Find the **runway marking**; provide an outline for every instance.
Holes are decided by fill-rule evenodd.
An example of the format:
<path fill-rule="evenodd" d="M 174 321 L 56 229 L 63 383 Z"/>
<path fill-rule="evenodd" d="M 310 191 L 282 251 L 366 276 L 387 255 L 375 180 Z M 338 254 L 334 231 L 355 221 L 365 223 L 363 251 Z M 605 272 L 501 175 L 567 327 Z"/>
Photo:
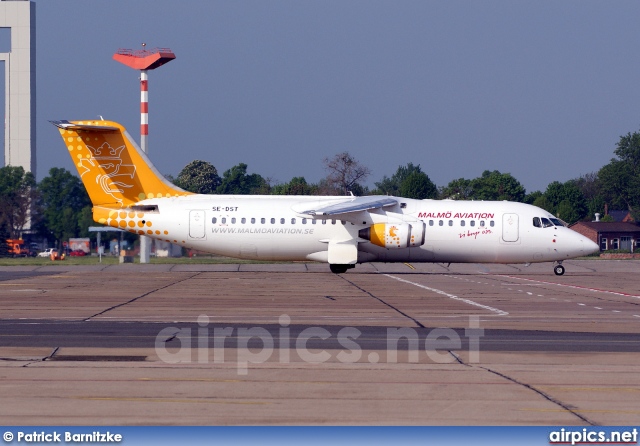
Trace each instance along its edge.
<path fill-rule="evenodd" d="M 450 298 L 451 299 L 459 301 L 466 303 L 470 305 L 476 306 L 495 313 L 501 316 L 509 315 L 509 313 L 505 311 L 496 308 L 481 304 L 471 300 L 463 298 L 457 296 L 438 289 L 433 288 L 414 282 L 404 279 L 388 274 L 383 274 L 386 276 L 402 282 L 416 286 L 436 293 Z"/>
<path fill-rule="evenodd" d="M 640 299 L 640 295 L 636 295 L 627 293 L 588 287 L 576 285 L 563 284 L 559 283 L 537 280 L 507 275 L 498 275 L 502 277 L 507 277 L 513 279 L 521 280 L 543 284 L 549 285 L 553 285 L 570 288 L 590 291 L 616 295 L 635 298 Z"/>
<path fill-rule="evenodd" d="M 203 378 L 138 378 L 139 381 L 169 381 L 174 382 L 172 381 L 189 382 L 209 382 L 230 383 L 241 383 L 246 381 L 235 379 L 225 379 Z"/>

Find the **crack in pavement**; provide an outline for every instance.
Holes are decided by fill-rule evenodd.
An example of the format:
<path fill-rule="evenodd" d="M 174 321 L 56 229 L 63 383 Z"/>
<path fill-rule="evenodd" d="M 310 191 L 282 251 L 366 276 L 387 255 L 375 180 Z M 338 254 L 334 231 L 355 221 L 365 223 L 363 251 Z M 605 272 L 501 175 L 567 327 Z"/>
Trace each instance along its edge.
<path fill-rule="evenodd" d="M 453 356 L 458 363 L 467 367 L 478 368 L 484 370 L 525 388 L 534 392 L 543 397 L 543 398 L 565 410 L 589 425 L 593 426 L 597 426 L 598 424 L 590 420 L 576 411 L 568 405 L 546 393 L 529 384 L 521 382 L 505 374 L 483 366 L 467 364 L 454 352 L 449 350 L 448 352 Z"/>
<path fill-rule="evenodd" d="M 198 272 L 186 278 L 178 280 L 166 285 L 152 290 L 134 298 L 126 302 L 118 304 L 108 308 L 85 319 L 83 319 L 83 322 L 86 322 L 96 317 L 104 314 L 115 309 L 125 306 L 158 291 L 168 288 L 172 286 L 191 279 L 198 276 L 202 274 L 202 272 Z"/>
<path fill-rule="evenodd" d="M 386 306 L 390 308 L 398 313 L 414 322 L 418 327 L 423 328 L 427 328 L 423 324 L 413 317 L 402 311 L 398 308 L 394 306 L 380 298 L 376 296 L 370 292 L 357 285 L 353 282 L 349 280 L 342 275 L 339 275 L 339 277 L 353 286 L 364 293 L 377 300 Z"/>

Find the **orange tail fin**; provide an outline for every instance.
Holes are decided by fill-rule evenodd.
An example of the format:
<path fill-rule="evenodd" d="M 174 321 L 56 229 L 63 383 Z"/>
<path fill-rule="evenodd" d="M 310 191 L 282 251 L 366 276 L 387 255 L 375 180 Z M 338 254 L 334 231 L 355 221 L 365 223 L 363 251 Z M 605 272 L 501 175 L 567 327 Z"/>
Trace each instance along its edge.
<path fill-rule="evenodd" d="M 115 122 L 107 121 L 50 121 L 59 128 L 60 133 L 77 168 L 82 181 L 94 206 L 101 206 L 115 208 L 124 208 L 129 207 L 144 199 L 188 195 L 192 194 L 181 189 L 166 180 L 155 168 L 145 154 L 132 139 L 123 126 Z"/>

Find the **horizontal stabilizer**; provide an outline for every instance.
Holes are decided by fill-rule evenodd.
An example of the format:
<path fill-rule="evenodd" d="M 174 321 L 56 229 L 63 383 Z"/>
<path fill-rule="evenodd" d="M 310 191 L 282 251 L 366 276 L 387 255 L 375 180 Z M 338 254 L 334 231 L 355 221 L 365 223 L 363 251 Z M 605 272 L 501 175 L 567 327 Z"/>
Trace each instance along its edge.
<path fill-rule="evenodd" d="M 96 132 L 116 132 L 120 130 L 118 127 L 116 127 L 105 125 L 104 126 L 92 125 L 73 123 L 67 120 L 62 120 L 58 121 L 49 121 L 54 125 L 61 129 L 66 130 L 90 130 Z"/>

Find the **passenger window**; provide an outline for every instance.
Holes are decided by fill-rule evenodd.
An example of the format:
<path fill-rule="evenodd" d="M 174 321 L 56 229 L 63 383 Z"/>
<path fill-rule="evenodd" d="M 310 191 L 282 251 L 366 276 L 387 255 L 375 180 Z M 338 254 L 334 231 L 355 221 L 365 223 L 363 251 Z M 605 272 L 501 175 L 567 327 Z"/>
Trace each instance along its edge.
<path fill-rule="evenodd" d="M 345 220 L 341 220 L 342 225 L 346 225 L 346 221 Z"/>
<path fill-rule="evenodd" d="M 222 224 L 226 224 L 226 217 L 222 217 L 224 218 L 221 218 L 221 222 Z"/>
<path fill-rule="evenodd" d="M 429 220 L 429 226 L 433 226 L 434 225 L 434 221 L 433 220 Z"/>
<path fill-rule="evenodd" d="M 554 225 L 553 224 L 549 219 L 545 218 L 541 218 L 541 221 L 544 228 L 550 227 Z"/>
<path fill-rule="evenodd" d="M 275 218 L 271 218 L 270 220 L 271 224 L 275 224 L 276 222 Z"/>
<path fill-rule="evenodd" d="M 495 224 L 493 220 L 490 221 L 490 226 L 493 227 L 494 227 Z"/>
<path fill-rule="evenodd" d="M 241 223 L 244 224 L 246 223 L 246 218 L 243 217 L 241 220 Z"/>
<path fill-rule="evenodd" d="M 311 220 L 312 224 L 316 225 L 314 224 L 316 224 L 316 220 L 314 219 Z"/>
<path fill-rule="evenodd" d="M 449 220 L 448 224 L 449 226 L 453 226 L 453 220 Z"/>
<path fill-rule="evenodd" d="M 542 225 L 539 217 L 534 217 L 533 220 L 533 226 L 538 228 L 542 227 Z"/>
<path fill-rule="evenodd" d="M 485 225 L 485 221 L 483 220 L 481 220 L 479 224 L 481 226 L 479 227 L 484 227 Z"/>
<path fill-rule="evenodd" d="M 475 225 L 475 220 L 471 220 L 470 222 L 470 226 L 474 227 Z"/>
<path fill-rule="evenodd" d="M 324 225 L 325 225 L 327 221 L 324 219 L 322 221 L 323 226 Z"/>
<path fill-rule="evenodd" d="M 265 224 L 266 223 L 266 219 L 265 218 L 261 218 L 261 224 Z"/>
<path fill-rule="evenodd" d="M 285 224 L 285 218 L 280 218 L 280 224 Z"/>
<path fill-rule="evenodd" d="M 256 223 L 256 219 L 255 218 L 251 218 L 251 224 L 255 224 Z"/>
<path fill-rule="evenodd" d="M 336 224 L 336 220 L 334 219 L 332 219 L 331 222 L 332 225 L 335 225 Z"/>
<path fill-rule="evenodd" d="M 294 224 L 296 224 L 296 218 L 292 218 L 291 221 L 292 226 Z"/>
<path fill-rule="evenodd" d="M 215 224 L 217 223 L 217 218 L 215 217 L 212 218 L 212 223 Z"/>
<path fill-rule="evenodd" d="M 302 219 L 302 224 L 306 224 L 307 223 L 307 219 L 305 218 Z"/>
<path fill-rule="evenodd" d="M 444 224 L 443 220 L 439 220 L 439 226 L 443 226 Z"/>
<path fill-rule="evenodd" d="M 231 223 L 234 224 L 236 223 L 236 219 L 234 216 L 231 220 Z"/>

